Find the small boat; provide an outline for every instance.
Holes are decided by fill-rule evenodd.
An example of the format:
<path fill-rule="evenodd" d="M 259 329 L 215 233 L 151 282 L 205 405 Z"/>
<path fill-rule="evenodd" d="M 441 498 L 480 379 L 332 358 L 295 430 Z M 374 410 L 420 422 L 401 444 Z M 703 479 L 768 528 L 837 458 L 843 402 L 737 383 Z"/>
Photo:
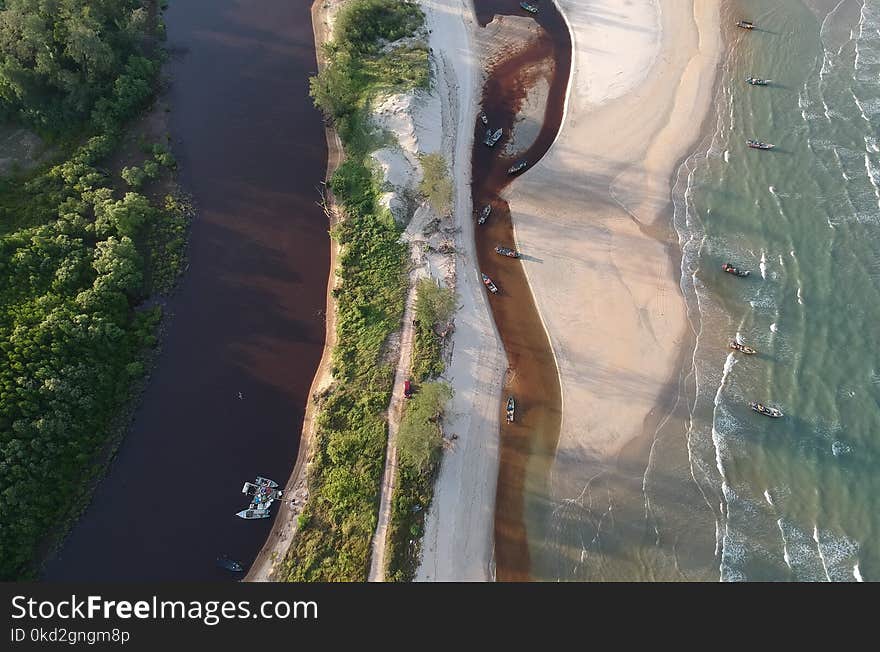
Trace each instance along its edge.
<path fill-rule="evenodd" d="M 492 280 L 485 273 L 481 273 L 482 282 L 491 293 L 497 294 L 499 290 Z"/>
<path fill-rule="evenodd" d="M 513 423 L 515 416 L 515 401 L 513 396 L 509 396 L 507 400 L 506 411 L 506 415 L 507 423 Z"/>
<path fill-rule="evenodd" d="M 525 2 L 520 2 L 519 5 L 521 8 L 530 13 L 534 14 L 538 13 L 538 7 L 532 4 Z"/>
<path fill-rule="evenodd" d="M 769 84 L 772 80 L 753 77 L 747 77 L 745 80 L 747 84 L 758 86 L 765 86 Z"/>
<path fill-rule="evenodd" d="M 515 250 L 505 247 L 499 245 L 495 247 L 495 252 L 503 256 L 514 258 L 520 258 L 521 254 Z"/>
<path fill-rule="evenodd" d="M 492 208 L 491 204 L 487 204 L 482 210 L 478 219 L 478 224 L 483 225 L 491 212 Z"/>
<path fill-rule="evenodd" d="M 509 168 L 507 172 L 510 176 L 511 175 L 518 173 L 525 169 L 528 165 L 528 160 L 522 159 Z"/>
<path fill-rule="evenodd" d="M 760 403 L 756 402 L 752 402 L 749 404 L 751 409 L 763 415 L 773 418 L 779 418 L 784 416 L 782 411 L 778 408 L 766 406 Z"/>
<path fill-rule="evenodd" d="M 496 144 L 503 134 L 503 130 L 500 128 L 493 132 L 489 129 L 483 142 L 487 146 L 492 147 Z"/>
<path fill-rule="evenodd" d="M 261 485 L 245 482 L 242 489 L 243 494 L 254 497 L 261 503 L 270 502 L 282 498 L 283 492 L 276 487 L 272 487 L 267 485 Z"/>
<path fill-rule="evenodd" d="M 217 565 L 220 567 L 230 571 L 237 572 L 243 572 L 244 570 L 243 566 L 238 562 L 223 556 L 217 558 Z"/>
<path fill-rule="evenodd" d="M 729 342 L 729 348 L 743 353 L 749 355 L 757 353 L 756 349 L 753 348 L 736 341 L 737 340 L 733 340 Z"/>
<path fill-rule="evenodd" d="M 774 148 L 776 145 L 768 143 L 751 139 L 749 139 L 746 141 L 749 148 L 764 150 L 769 150 Z"/>
<path fill-rule="evenodd" d="M 265 478 L 260 476 L 256 476 L 255 483 L 261 486 L 267 486 L 265 487 L 275 488 L 280 487 L 278 483 L 270 479 Z"/>
<path fill-rule="evenodd" d="M 488 119 L 485 113 L 486 112 L 480 112 L 479 117 L 481 121 L 484 125 L 488 125 Z"/>
<path fill-rule="evenodd" d="M 262 509 L 253 509 L 251 508 L 240 511 L 235 515 L 243 519 L 250 520 L 266 518 L 269 518 L 270 513 L 268 508 Z"/>
<path fill-rule="evenodd" d="M 724 263 L 721 268 L 724 272 L 740 277 L 745 277 L 750 275 L 750 271 L 740 269 L 729 263 Z"/>
<path fill-rule="evenodd" d="M 749 30 L 754 29 L 754 25 L 751 21 L 745 20 L 741 20 L 737 21 L 736 26 L 744 29 L 748 29 Z"/>

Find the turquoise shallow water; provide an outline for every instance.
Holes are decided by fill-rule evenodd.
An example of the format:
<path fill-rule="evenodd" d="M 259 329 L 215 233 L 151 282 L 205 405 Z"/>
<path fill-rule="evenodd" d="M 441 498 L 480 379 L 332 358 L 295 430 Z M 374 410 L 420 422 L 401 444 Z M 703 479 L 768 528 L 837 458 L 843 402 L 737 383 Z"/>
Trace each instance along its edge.
<path fill-rule="evenodd" d="M 716 129 L 703 148 L 682 167 L 675 190 L 675 224 L 683 249 L 682 284 L 697 339 L 693 360 L 695 388 L 686 435 L 691 475 L 715 521 L 717 575 L 723 580 L 880 580 L 880 470 L 880 353 L 880 148 L 876 139 L 880 122 L 880 1 L 817 2 L 747 0 L 738 3 L 741 12 L 763 29 L 735 34 L 719 91 Z M 779 406 L 787 416 L 773 421 L 750 411 L 746 404 L 754 399 Z M 761 352 L 756 356 L 731 355 L 726 349 L 727 340 L 737 334 Z M 719 271 L 726 260 L 752 270 L 750 278 L 740 280 Z M 745 138 L 757 138 L 778 145 L 771 153 L 747 149 Z M 774 80 L 770 87 L 751 87 L 743 81 L 749 74 Z"/>

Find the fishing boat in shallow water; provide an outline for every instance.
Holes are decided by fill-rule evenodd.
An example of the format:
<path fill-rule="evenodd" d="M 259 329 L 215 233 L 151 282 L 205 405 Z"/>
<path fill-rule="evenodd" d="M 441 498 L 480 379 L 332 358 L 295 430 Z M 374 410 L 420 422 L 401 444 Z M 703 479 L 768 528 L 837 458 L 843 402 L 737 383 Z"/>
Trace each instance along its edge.
<path fill-rule="evenodd" d="M 492 132 L 491 128 L 488 130 L 483 142 L 487 147 L 492 147 L 496 144 L 503 134 L 503 130 L 500 128 Z"/>
<path fill-rule="evenodd" d="M 758 86 L 765 86 L 769 84 L 772 80 L 753 77 L 747 77 L 745 80 L 747 84 Z"/>
<path fill-rule="evenodd" d="M 482 210 L 478 219 L 478 224 L 483 225 L 491 212 L 492 208 L 491 204 L 487 204 Z"/>
<path fill-rule="evenodd" d="M 482 282 L 491 293 L 497 294 L 499 290 L 490 277 L 483 273 L 481 273 Z"/>
<path fill-rule="evenodd" d="M 745 142 L 747 142 L 748 147 L 755 149 L 764 150 L 768 150 L 773 149 L 776 145 L 769 143 L 764 143 L 766 142 L 750 139 Z"/>
<path fill-rule="evenodd" d="M 721 268 L 724 272 L 740 277 L 744 277 L 749 276 L 750 272 L 751 271 L 740 269 L 729 263 L 724 263 Z"/>
<path fill-rule="evenodd" d="M 521 254 L 515 250 L 499 245 L 495 247 L 495 252 L 503 256 L 514 258 L 520 258 Z"/>
<path fill-rule="evenodd" d="M 755 27 L 752 21 L 745 20 L 738 20 L 735 26 L 745 29 L 751 30 Z"/>
<path fill-rule="evenodd" d="M 538 7 L 532 4 L 525 2 L 520 2 L 519 5 L 521 8 L 530 13 L 534 14 L 538 13 Z"/>
<path fill-rule="evenodd" d="M 729 341 L 729 348 L 740 352 L 749 355 L 755 354 L 757 353 L 756 349 L 743 344 L 735 340 Z"/>
<path fill-rule="evenodd" d="M 507 423 L 513 423 L 515 418 L 515 400 L 513 396 L 509 396 L 507 401 L 506 410 L 506 415 Z"/>
<path fill-rule="evenodd" d="M 779 418 L 784 416 L 782 411 L 778 408 L 763 405 L 762 403 L 752 402 L 750 404 L 751 409 L 763 415 L 773 418 Z"/>
<path fill-rule="evenodd" d="M 509 168 L 507 172 L 510 175 L 516 174 L 520 172 L 525 169 L 528 165 L 528 160 L 522 159 Z"/>

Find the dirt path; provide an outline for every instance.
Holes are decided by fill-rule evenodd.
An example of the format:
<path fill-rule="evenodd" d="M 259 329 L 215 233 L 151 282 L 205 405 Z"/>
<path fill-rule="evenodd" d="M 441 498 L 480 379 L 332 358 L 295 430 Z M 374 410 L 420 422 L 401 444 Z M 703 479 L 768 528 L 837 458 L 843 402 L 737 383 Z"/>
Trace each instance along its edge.
<path fill-rule="evenodd" d="M 386 452 L 386 462 L 381 489 L 377 528 L 373 538 L 370 573 L 367 581 L 374 582 L 385 582 L 387 534 L 391 516 L 391 503 L 397 484 L 397 458 L 396 441 L 405 401 L 404 394 L 404 385 L 410 373 L 414 335 L 414 320 L 417 280 L 424 275 L 422 267 L 415 267 L 409 274 L 409 290 L 403 320 L 404 325 L 401 333 L 399 358 L 396 369 L 391 401 L 388 410 L 388 440 Z"/>

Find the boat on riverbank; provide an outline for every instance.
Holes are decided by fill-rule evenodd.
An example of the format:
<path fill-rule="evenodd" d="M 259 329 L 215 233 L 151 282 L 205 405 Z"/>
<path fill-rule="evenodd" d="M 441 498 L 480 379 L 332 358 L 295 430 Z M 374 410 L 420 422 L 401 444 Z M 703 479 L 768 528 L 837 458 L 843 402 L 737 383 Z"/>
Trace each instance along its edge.
<path fill-rule="evenodd" d="M 478 219 L 478 224 L 483 225 L 491 213 L 492 208 L 491 204 L 487 204 L 481 211 L 480 215 Z"/>
<path fill-rule="evenodd" d="M 522 256 L 518 251 L 499 245 L 495 247 L 495 252 L 500 255 L 512 258 L 519 258 Z"/>
<path fill-rule="evenodd" d="M 755 149 L 764 150 L 769 150 L 774 148 L 776 146 L 773 144 L 764 142 L 752 139 L 748 139 L 747 142 L 748 147 Z"/>
<path fill-rule="evenodd" d="M 493 133 L 491 129 L 487 130 L 487 134 L 483 141 L 484 145 L 489 147 L 493 147 L 503 135 L 503 130 L 500 128 L 496 129 Z"/>
<path fill-rule="evenodd" d="M 481 273 L 482 282 L 491 293 L 496 294 L 499 292 L 498 288 L 491 279 L 491 278 L 484 273 Z"/>
<path fill-rule="evenodd" d="M 268 518 L 271 505 L 275 500 L 279 500 L 283 497 L 283 493 L 279 488 L 278 482 L 257 475 L 254 482 L 245 482 L 242 488 L 242 493 L 250 497 L 251 501 L 247 509 L 239 511 L 236 515 L 244 519 L 250 520 L 264 518 Z"/>
<path fill-rule="evenodd" d="M 253 509 L 249 508 L 244 510 L 239 511 L 236 515 L 240 518 L 247 520 L 253 520 L 265 518 L 269 518 L 270 514 L 269 509 Z"/>
<path fill-rule="evenodd" d="M 525 169 L 528 165 L 528 160 L 523 159 L 518 161 L 507 170 L 507 174 L 510 175 L 516 174 L 520 172 Z"/>
<path fill-rule="evenodd" d="M 513 423 L 515 419 L 515 400 L 512 395 L 508 397 L 506 407 L 506 417 L 507 423 Z"/>
<path fill-rule="evenodd" d="M 751 409 L 765 416 L 773 418 L 780 418 L 784 416 L 783 412 L 779 408 L 767 406 L 757 402 L 751 402 L 750 405 Z"/>

